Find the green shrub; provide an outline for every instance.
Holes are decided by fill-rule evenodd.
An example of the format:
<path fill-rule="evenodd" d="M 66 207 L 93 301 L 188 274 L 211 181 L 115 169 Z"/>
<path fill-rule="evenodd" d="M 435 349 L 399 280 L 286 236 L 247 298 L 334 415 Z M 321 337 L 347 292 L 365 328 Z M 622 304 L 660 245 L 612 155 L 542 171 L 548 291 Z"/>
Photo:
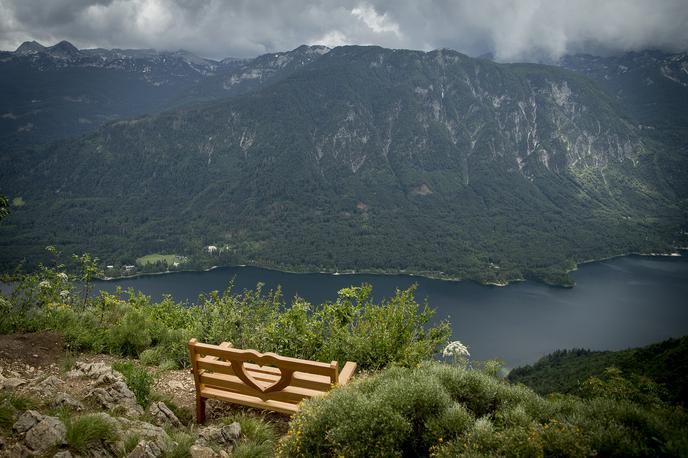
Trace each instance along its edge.
<path fill-rule="evenodd" d="M 114 362 L 112 367 L 123 375 L 126 383 L 133 393 L 135 394 L 137 401 L 142 407 L 147 408 L 151 401 L 152 387 L 155 380 L 153 376 L 148 373 L 144 368 L 138 367 L 132 363 L 127 361 Z"/>
<path fill-rule="evenodd" d="M 152 339 L 148 321 L 142 311 L 132 308 L 127 311 L 120 322 L 111 327 L 108 338 L 108 343 L 111 351 L 118 353 L 125 356 L 137 356 L 151 345 Z"/>
<path fill-rule="evenodd" d="M 304 402 L 301 409 L 292 419 L 288 433 L 280 442 L 278 451 L 281 456 L 527 456 L 549 456 L 576 457 L 597 455 L 604 456 L 672 456 L 685 454 L 688 417 L 678 408 L 650 407 L 625 400 L 602 398 L 587 400 L 570 396 L 562 396 L 545 399 L 523 386 L 514 386 L 483 373 L 438 363 L 428 363 L 415 368 L 391 368 L 369 377 L 335 389 L 325 396 Z"/>
<path fill-rule="evenodd" d="M 16 409 L 8 402 L 0 402 L 0 428 L 5 429 L 9 429 L 13 424 L 15 420 Z"/>
<path fill-rule="evenodd" d="M 269 443 L 273 446 L 277 439 L 277 434 L 272 423 L 261 417 L 241 411 L 231 416 L 222 418 L 221 422 L 225 424 L 230 424 L 236 422 L 240 424 L 242 436 L 245 440 L 251 441 L 257 443 Z"/>
<path fill-rule="evenodd" d="M 196 440 L 196 436 L 184 431 L 178 431 L 171 433 L 170 442 L 164 451 L 163 458 L 189 458 L 191 455 L 189 450 Z"/>
<path fill-rule="evenodd" d="M 88 451 L 92 447 L 107 443 L 113 443 L 118 440 L 118 434 L 115 423 L 105 415 L 101 414 L 90 414 L 67 419 L 66 424 L 67 431 L 66 438 L 67 442 L 71 448 L 79 452 L 84 453 Z"/>

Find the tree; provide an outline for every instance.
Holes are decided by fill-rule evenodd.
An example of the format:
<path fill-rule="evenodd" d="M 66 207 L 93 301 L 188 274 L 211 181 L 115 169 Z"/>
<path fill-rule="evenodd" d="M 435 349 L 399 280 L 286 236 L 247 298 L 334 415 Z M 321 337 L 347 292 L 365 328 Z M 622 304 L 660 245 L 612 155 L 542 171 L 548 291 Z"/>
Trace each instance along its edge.
<path fill-rule="evenodd" d="M 0 221 L 9 214 L 9 202 L 6 196 L 0 195 Z"/>

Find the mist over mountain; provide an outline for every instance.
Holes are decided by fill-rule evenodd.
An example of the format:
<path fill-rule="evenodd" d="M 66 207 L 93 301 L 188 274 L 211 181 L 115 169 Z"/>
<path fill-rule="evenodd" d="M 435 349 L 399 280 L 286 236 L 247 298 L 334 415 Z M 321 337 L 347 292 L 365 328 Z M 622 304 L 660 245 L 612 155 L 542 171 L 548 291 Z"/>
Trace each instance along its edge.
<path fill-rule="evenodd" d="M 497 282 L 532 277 L 555 283 L 569 283 L 565 273 L 583 260 L 632 252 L 669 251 L 681 244 L 685 228 L 685 156 L 678 141 L 668 146 L 649 134 L 627 104 L 589 78 L 557 67 L 532 64 L 499 64 L 448 50 L 426 52 L 349 46 L 332 49 L 307 47 L 245 61 L 208 65 L 208 74 L 185 93 L 204 103 L 176 108 L 158 115 L 113 122 L 84 137 L 3 156 L 0 175 L 6 193 L 26 201 L 0 229 L 3 242 L 1 260 L 7 268 L 22 258 L 39 261 L 43 247 L 57 237 L 68 251 L 89 250 L 108 263 L 125 264 L 146 253 L 171 252 L 188 256 L 198 263 L 249 263 L 298 270 L 406 271 L 434 276 Z M 203 247 L 220 246 L 220 260 L 208 256 Z M 42 59 L 42 53 L 31 53 L 29 66 Z M 234 95 L 211 102 L 215 93 Z M 233 67 L 225 73 L 216 70 L 224 65 Z M 202 75 L 194 65 L 184 67 Z"/>

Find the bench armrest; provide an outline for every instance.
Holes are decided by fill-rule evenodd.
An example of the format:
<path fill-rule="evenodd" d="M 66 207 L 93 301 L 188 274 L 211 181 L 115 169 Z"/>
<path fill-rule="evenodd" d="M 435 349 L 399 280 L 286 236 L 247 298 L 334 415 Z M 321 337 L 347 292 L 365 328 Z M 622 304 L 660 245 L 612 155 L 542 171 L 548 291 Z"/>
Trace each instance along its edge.
<path fill-rule="evenodd" d="M 357 364 L 355 362 L 351 362 L 347 361 L 339 374 L 338 384 L 343 385 L 347 384 L 350 379 L 357 368 Z"/>

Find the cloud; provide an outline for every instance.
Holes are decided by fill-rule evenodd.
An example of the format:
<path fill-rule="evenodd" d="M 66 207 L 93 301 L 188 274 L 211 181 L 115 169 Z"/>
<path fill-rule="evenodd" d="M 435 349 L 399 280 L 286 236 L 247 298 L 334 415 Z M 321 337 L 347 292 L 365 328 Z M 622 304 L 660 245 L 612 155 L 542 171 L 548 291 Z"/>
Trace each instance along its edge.
<path fill-rule="evenodd" d="M 491 52 L 499 59 L 508 61 L 555 59 L 566 53 L 582 52 L 603 53 L 652 48 L 684 52 L 688 47 L 688 8 L 685 0 L 576 0 L 338 0 L 231 0 L 0 0 L 0 49 L 15 49 L 22 41 L 35 39 L 47 45 L 65 39 L 80 47 L 154 48 L 172 50 L 183 48 L 212 58 L 253 56 L 263 53 L 292 49 L 304 43 L 320 43 L 332 46 L 346 44 L 376 44 L 387 47 L 430 50 L 444 47 L 475 55 Z"/>

